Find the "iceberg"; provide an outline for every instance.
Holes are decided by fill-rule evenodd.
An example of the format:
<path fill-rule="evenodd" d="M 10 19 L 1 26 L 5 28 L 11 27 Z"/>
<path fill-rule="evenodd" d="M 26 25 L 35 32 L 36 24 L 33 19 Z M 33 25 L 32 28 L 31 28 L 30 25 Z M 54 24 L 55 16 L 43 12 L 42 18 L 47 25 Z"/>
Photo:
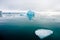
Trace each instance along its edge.
<path fill-rule="evenodd" d="M 29 20 L 33 20 L 32 19 L 35 15 L 36 14 L 32 11 L 30 9 L 27 13 L 27 18 L 28 16 Z"/>
<path fill-rule="evenodd" d="M 52 30 L 44 29 L 39 29 L 35 31 L 35 34 L 41 39 L 43 39 L 53 34 L 53 31 Z"/>

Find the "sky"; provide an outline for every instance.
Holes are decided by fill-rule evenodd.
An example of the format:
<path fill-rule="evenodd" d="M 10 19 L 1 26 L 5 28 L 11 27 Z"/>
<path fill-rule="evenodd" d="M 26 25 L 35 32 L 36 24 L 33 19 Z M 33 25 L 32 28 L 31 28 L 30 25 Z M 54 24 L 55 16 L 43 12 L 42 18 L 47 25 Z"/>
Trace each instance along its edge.
<path fill-rule="evenodd" d="M 0 10 L 6 10 L 4 9 L 9 10 L 29 10 L 30 9 L 38 11 L 60 11 L 60 0 L 0 0 Z"/>

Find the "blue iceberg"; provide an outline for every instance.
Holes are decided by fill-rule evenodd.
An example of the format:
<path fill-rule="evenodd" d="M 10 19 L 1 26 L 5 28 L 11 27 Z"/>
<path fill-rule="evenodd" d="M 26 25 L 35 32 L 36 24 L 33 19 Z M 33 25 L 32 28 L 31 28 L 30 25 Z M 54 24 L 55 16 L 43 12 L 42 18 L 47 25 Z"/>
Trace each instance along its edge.
<path fill-rule="evenodd" d="M 35 15 L 36 14 L 32 11 L 30 9 L 27 13 L 27 16 L 29 20 L 33 20 L 32 19 Z"/>

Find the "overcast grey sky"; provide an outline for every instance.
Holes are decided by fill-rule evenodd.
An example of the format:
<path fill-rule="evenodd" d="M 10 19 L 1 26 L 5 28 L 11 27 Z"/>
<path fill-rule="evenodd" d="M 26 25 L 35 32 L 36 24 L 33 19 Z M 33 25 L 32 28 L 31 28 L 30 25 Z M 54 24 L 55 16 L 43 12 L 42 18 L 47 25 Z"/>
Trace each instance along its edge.
<path fill-rule="evenodd" d="M 30 9 L 39 11 L 42 10 L 60 10 L 60 0 L 0 0 L 0 9 L 3 9 L 1 10 L 5 9 L 9 10 L 7 9 L 11 10 L 9 9 L 14 10 L 20 9 L 21 10 L 26 10 Z"/>

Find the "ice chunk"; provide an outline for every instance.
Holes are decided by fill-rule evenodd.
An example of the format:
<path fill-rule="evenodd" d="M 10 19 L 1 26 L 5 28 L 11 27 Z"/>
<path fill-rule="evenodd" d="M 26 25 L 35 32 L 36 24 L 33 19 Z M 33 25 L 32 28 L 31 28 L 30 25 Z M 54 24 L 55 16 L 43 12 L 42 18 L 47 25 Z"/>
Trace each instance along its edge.
<path fill-rule="evenodd" d="M 35 34 L 41 39 L 42 39 L 54 33 L 53 32 L 52 30 L 44 29 L 39 29 L 35 31 Z"/>
<path fill-rule="evenodd" d="M 29 20 L 33 20 L 32 19 L 35 15 L 36 14 L 32 11 L 30 9 L 27 13 L 27 18 L 28 16 Z"/>

